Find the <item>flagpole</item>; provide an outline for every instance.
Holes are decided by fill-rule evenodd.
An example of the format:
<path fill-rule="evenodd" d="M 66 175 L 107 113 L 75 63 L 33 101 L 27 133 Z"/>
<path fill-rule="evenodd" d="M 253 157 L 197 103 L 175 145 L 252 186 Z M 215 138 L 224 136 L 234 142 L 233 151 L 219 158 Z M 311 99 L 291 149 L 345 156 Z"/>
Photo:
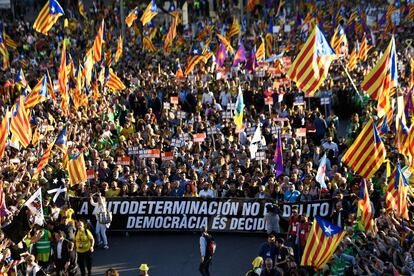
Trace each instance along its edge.
<path fill-rule="evenodd" d="M 344 65 L 342 61 L 343 60 L 339 60 L 341 65 L 350 81 L 353 87 L 357 94 L 360 98 L 360 99 L 362 103 L 363 99 L 356 86 L 348 71 Z"/>

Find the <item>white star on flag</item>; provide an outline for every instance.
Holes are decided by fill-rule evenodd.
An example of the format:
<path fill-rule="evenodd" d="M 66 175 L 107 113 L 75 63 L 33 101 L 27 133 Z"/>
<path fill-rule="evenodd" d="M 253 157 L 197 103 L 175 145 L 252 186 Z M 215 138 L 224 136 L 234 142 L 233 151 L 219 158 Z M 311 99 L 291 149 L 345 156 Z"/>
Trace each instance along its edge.
<path fill-rule="evenodd" d="M 324 231 L 329 234 L 329 236 L 332 234 L 333 230 L 330 225 L 328 226 L 324 226 L 325 231 L 324 229 Z"/>

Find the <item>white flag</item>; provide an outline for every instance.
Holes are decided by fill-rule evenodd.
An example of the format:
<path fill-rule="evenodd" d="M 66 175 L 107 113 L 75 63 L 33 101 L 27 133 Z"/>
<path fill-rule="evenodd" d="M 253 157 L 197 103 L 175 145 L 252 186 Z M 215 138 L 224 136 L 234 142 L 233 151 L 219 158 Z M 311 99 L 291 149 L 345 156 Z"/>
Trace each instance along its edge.
<path fill-rule="evenodd" d="M 251 159 L 255 159 L 256 155 L 256 153 L 258 150 L 258 146 L 255 142 L 254 145 L 252 142 L 249 147 L 250 155 L 250 157 Z"/>
<path fill-rule="evenodd" d="M 259 124 L 256 129 L 253 137 L 251 141 L 251 143 L 254 143 L 261 142 L 262 138 L 261 130 L 260 128 L 260 124 Z"/>
<path fill-rule="evenodd" d="M 43 225 L 44 219 L 42 204 L 42 199 L 41 188 L 39 188 L 25 203 L 24 205 L 28 207 L 31 211 L 35 217 L 35 221 L 34 222 L 39 225 Z"/>
<path fill-rule="evenodd" d="M 319 183 L 320 183 L 322 189 L 326 189 L 327 187 L 325 183 L 326 165 L 326 152 L 321 159 L 319 165 L 316 177 L 316 181 Z"/>

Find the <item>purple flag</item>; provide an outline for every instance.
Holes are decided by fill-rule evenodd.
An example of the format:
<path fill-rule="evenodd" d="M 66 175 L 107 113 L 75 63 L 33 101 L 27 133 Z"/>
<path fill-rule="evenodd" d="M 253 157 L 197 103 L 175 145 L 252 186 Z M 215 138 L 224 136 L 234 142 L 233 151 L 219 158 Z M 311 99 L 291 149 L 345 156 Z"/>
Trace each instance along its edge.
<path fill-rule="evenodd" d="M 279 175 L 283 174 L 283 164 L 282 147 L 281 143 L 280 130 L 278 133 L 277 143 L 275 152 L 274 156 L 275 170 L 276 177 L 281 176 Z"/>
<path fill-rule="evenodd" d="M 254 48 L 251 51 L 251 52 L 247 61 L 246 68 L 247 71 L 250 72 L 254 71 L 258 65 L 256 57 L 256 52 Z"/>
<path fill-rule="evenodd" d="M 245 62 L 246 60 L 246 54 L 244 46 L 242 42 L 241 41 L 238 49 L 235 55 L 232 66 L 234 67 L 238 65 L 241 62 Z"/>
<path fill-rule="evenodd" d="M 219 67 L 222 67 L 224 64 L 225 60 L 227 56 L 226 47 L 222 42 L 220 45 L 220 47 L 216 55 L 216 62 Z"/>

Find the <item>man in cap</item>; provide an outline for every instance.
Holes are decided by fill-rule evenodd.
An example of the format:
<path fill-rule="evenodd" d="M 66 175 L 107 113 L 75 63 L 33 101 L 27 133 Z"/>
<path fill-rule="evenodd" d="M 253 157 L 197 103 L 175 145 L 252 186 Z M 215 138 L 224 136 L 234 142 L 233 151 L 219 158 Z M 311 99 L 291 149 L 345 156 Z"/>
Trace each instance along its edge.
<path fill-rule="evenodd" d="M 140 272 L 139 275 L 142 276 L 149 276 L 148 272 L 149 270 L 149 269 L 148 265 L 144 263 L 145 264 L 141 264 L 139 268 Z"/>

